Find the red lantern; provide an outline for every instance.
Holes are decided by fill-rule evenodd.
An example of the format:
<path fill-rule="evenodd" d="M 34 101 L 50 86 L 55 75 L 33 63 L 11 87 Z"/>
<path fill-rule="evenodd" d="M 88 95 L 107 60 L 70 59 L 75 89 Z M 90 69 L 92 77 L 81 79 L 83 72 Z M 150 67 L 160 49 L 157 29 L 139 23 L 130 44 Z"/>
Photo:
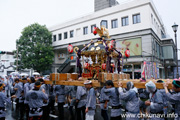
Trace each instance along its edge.
<path fill-rule="evenodd" d="M 69 53 L 73 53 L 73 47 L 70 43 L 68 46 L 68 51 Z"/>
<path fill-rule="evenodd" d="M 96 27 L 94 27 L 94 29 L 93 34 L 96 35 L 97 34 Z"/>
<path fill-rule="evenodd" d="M 125 56 L 128 58 L 130 55 L 130 50 L 128 48 L 125 52 Z"/>
<path fill-rule="evenodd" d="M 109 44 L 109 49 L 111 50 L 114 46 L 114 41 L 116 40 L 111 40 Z"/>
<path fill-rule="evenodd" d="M 105 70 L 106 68 L 106 63 L 103 63 L 102 65 L 102 69 Z"/>
<path fill-rule="evenodd" d="M 89 63 L 85 63 L 84 65 L 85 69 L 88 69 L 90 65 Z"/>

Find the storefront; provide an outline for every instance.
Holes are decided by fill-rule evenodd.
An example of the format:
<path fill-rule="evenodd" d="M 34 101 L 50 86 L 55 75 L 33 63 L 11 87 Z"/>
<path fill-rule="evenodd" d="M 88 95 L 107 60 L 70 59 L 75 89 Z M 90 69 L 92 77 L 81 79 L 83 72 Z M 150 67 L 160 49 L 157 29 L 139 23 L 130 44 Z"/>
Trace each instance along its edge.
<path fill-rule="evenodd" d="M 123 72 L 126 73 L 130 74 L 130 78 L 133 79 L 137 79 L 141 78 L 141 64 L 133 63 L 135 64 L 124 65 L 123 68 Z"/>

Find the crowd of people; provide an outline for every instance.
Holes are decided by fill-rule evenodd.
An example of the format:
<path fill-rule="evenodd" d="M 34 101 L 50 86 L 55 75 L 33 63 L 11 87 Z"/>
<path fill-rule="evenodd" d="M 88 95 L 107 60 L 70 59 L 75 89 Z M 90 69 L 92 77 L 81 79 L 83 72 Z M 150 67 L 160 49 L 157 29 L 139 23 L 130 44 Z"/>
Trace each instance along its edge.
<path fill-rule="evenodd" d="M 67 86 L 61 85 L 45 84 L 43 79 L 41 77 L 36 81 L 37 78 L 33 77 L 28 78 L 26 77 L 19 78 L 17 77 L 13 78 L 12 76 L 7 76 L 3 77 L 0 77 L 0 120 L 5 120 L 6 114 L 6 105 L 10 104 L 13 111 L 13 103 L 15 100 L 16 104 L 15 108 L 20 120 L 49 120 L 49 113 L 55 114 L 56 110 L 54 106 L 56 102 L 58 105 L 58 120 L 65 120 L 64 114 L 64 104 L 67 103 L 70 112 L 71 120 L 94 120 L 95 112 L 96 114 L 97 105 L 100 105 L 101 115 L 104 120 L 120 120 L 124 118 L 127 120 L 150 119 L 155 119 L 159 120 L 164 119 L 173 119 L 180 120 L 180 79 L 173 80 L 172 84 L 173 86 L 171 90 L 168 89 L 169 82 L 164 82 L 164 84 L 162 80 L 155 81 L 159 83 L 163 83 L 165 89 L 157 89 L 155 84 L 151 81 L 147 82 L 143 77 L 140 81 L 145 83 L 146 89 L 142 88 L 138 89 L 134 86 L 133 82 L 127 82 L 126 88 L 123 88 L 121 82 L 119 82 L 119 88 L 114 87 L 114 83 L 110 80 L 107 80 L 103 88 L 93 88 L 92 81 L 88 80 L 84 80 L 80 76 L 79 81 L 84 81 L 84 86 Z M 108 115 L 109 110 L 110 108 L 110 116 Z M 171 116 L 168 115 L 171 114 Z"/>

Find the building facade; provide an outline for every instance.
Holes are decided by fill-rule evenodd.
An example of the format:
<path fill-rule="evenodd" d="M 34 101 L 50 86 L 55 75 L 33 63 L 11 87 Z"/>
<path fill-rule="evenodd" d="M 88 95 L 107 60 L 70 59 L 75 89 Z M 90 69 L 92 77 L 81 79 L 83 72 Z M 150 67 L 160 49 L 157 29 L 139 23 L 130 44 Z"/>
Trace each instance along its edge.
<path fill-rule="evenodd" d="M 131 78 L 140 78 L 142 75 L 142 71 L 145 70 L 146 72 L 146 78 L 167 78 L 166 73 L 166 67 L 174 68 L 172 67 L 175 66 L 174 59 L 176 57 L 174 53 L 174 43 L 171 38 L 167 38 L 167 34 L 165 30 L 164 25 L 152 1 L 150 0 L 134 0 L 129 2 L 111 7 L 106 8 L 102 10 L 97 11 L 92 14 L 61 24 L 53 26 L 49 28 L 53 35 L 52 37 L 55 56 L 54 59 L 54 63 L 52 67 L 52 72 L 75 72 L 76 70 L 75 64 L 76 60 L 75 54 L 68 54 L 67 47 L 69 43 L 80 48 L 91 40 L 99 38 L 93 35 L 93 28 L 96 27 L 105 26 L 109 31 L 111 38 L 116 39 L 116 45 L 117 49 L 123 53 L 126 47 L 130 47 L 130 52 L 131 54 L 129 58 L 123 60 L 124 67 L 122 72 L 129 73 L 131 76 Z M 163 51 L 169 51 L 167 53 Z M 169 60 L 169 63 L 165 62 Z M 168 43 L 170 40 L 170 44 Z"/>
<path fill-rule="evenodd" d="M 7 75 L 11 73 L 12 72 L 14 72 L 16 67 L 14 65 L 15 59 L 14 58 L 14 54 L 11 52 L 7 52 L 4 54 L 0 54 L 0 76 L 3 75 Z"/>
<path fill-rule="evenodd" d="M 94 0 L 94 11 L 98 11 L 103 9 L 117 5 L 119 3 L 115 0 Z"/>
<path fill-rule="evenodd" d="M 15 62 L 16 58 L 14 57 L 14 53 L 12 52 L 7 52 L 6 50 L 5 54 L 0 54 L 0 76 L 6 75 L 10 75 L 10 73 L 15 72 L 16 72 L 16 66 L 17 64 Z M 25 69 L 18 71 L 20 73 L 18 74 L 25 73 L 29 75 L 32 75 L 33 70 L 29 69 Z"/>

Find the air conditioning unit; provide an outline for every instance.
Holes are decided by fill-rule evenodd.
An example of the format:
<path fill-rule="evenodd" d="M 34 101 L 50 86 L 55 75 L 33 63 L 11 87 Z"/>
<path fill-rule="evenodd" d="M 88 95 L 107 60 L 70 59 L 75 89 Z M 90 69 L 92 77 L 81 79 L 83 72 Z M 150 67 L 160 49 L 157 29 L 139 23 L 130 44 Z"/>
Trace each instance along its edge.
<path fill-rule="evenodd" d="M 58 56 L 59 59 L 64 59 L 66 57 L 64 53 L 59 53 Z"/>

